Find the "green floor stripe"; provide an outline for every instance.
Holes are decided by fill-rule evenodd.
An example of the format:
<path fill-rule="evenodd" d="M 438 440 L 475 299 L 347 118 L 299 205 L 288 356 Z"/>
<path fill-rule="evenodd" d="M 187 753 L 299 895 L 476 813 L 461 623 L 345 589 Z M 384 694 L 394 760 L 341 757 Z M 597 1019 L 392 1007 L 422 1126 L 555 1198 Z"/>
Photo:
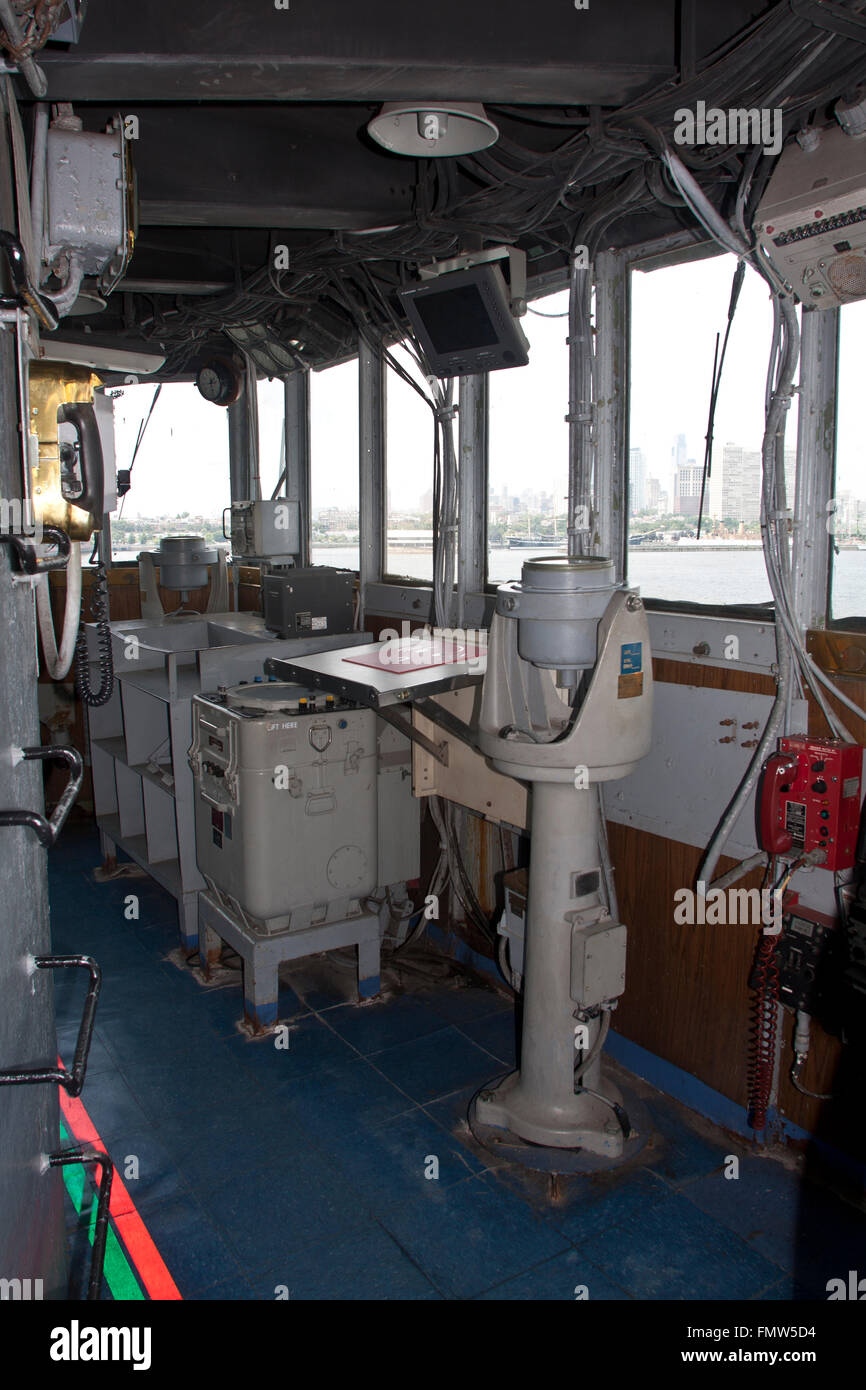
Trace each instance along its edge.
<path fill-rule="evenodd" d="M 105 1278 L 113 1297 L 117 1301 L 144 1301 L 144 1295 L 110 1221 L 109 1224 L 106 1245 L 104 1268 Z M 77 1214 L 81 1215 L 86 1184 L 85 1165 L 64 1165 L 62 1172 L 66 1188 Z M 97 1213 L 96 1192 L 91 1205 L 88 1234 L 89 1242 L 93 1243 Z M 72 1146 L 74 1141 L 62 1119 L 60 1123 L 60 1135 L 65 1145 Z"/>

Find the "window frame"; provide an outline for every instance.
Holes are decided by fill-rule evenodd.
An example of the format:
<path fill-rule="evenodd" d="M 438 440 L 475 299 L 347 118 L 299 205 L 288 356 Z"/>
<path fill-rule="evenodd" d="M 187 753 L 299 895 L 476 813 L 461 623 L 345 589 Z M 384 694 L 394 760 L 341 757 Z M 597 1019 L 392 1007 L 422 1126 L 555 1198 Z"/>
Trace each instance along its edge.
<path fill-rule="evenodd" d="M 792 557 L 792 568 L 796 576 L 805 572 L 811 547 L 818 534 L 817 519 L 806 498 L 815 485 L 808 447 L 805 441 L 806 421 L 809 416 L 808 397 L 816 393 L 816 381 L 803 374 L 803 356 L 802 351 L 798 368 L 799 415 L 796 444 L 795 497 L 787 499 L 796 521 Z M 711 240 L 695 241 L 692 233 L 677 233 L 660 241 L 627 248 L 625 252 L 630 284 L 634 270 L 650 271 L 717 257 L 726 253 Z M 775 622 L 775 608 L 772 603 L 748 604 L 701 604 L 684 599 L 664 600 L 641 594 L 648 611 L 752 621 L 764 624 Z M 630 447 L 630 420 L 627 421 L 623 469 L 624 496 L 628 499 Z M 822 627 L 829 621 L 832 574 L 831 568 L 827 576 Z M 804 582 L 801 578 L 798 593 L 798 614 L 802 620 L 805 597 Z M 833 397 L 838 397 L 838 356 L 833 360 Z M 628 379 L 630 383 L 632 370 L 631 324 L 629 320 L 628 345 Z M 836 462 L 835 450 L 836 433 L 834 428 L 830 475 L 835 480 Z M 628 547 L 626 542 L 625 576 L 628 580 Z"/>
<path fill-rule="evenodd" d="M 632 365 L 630 298 L 632 271 L 659 269 L 725 254 L 710 241 L 696 240 L 693 232 L 687 231 L 612 252 L 623 269 L 619 299 L 614 292 L 607 305 L 606 322 L 618 321 L 625 329 L 627 367 L 619 407 L 624 414 L 624 428 L 613 432 L 614 467 L 609 480 L 615 495 L 628 498 L 630 436 L 628 402 Z M 410 581 L 384 573 L 384 563 L 378 574 L 369 576 L 367 608 L 393 617 L 407 616 L 429 621 L 432 615 L 432 582 Z M 646 609 L 660 615 L 681 613 L 685 619 L 696 617 L 722 618 L 739 623 L 774 624 L 775 616 L 772 604 L 701 604 L 684 599 L 667 600 L 645 595 Z M 805 507 L 810 486 L 814 492 L 814 479 L 807 477 L 808 448 L 805 441 L 804 421 L 807 416 L 803 399 L 811 384 L 805 379 L 797 434 L 796 507 L 805 509 L 795 532 L 795 568 L 803 566 L 805 551 L 823 520 Z M 466 621 L 489 622 L 498 585 L 489 579 L 486 542 L 483 553 L 483 589 L 466 593 Z M 528 287 L 531 301 L 568 287 L 568 272 L 565 268 L 534 278 Z M 826 581 L 825 623 L 830 623 L 832 584 L 832 553 Z M 490 462 L 486 459 L 483 501 L 484 530 L 489 524 L 487 476 Z M 623 527 L 623 577 L 628 583 L 627 515 Z M 382 479 L 382 540 L 386 534 L 385 473 Z M 832 394 L 838 401 L 838 358 L 833 364 Z M 489 391 L 485 405 L 485 431 L 489 440 Z M 832 479 L 836 472 L 836 437 L 833 431 Z M 466 545 L 465 528 L 461 521 L 458 543 Z M 608 363 L 615 354 L 606 354 Z"/>

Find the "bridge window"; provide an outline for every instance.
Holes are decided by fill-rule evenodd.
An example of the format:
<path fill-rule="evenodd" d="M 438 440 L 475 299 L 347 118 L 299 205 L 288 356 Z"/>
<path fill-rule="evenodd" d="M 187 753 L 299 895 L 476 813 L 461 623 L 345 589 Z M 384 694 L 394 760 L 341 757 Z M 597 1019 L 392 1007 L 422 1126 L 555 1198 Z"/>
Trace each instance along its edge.
<path fill-rule="evenodd" d="M 835 499 L 835 509 L 831 520 L 834 551 L 832 571 L 831 615 L 834 620 L 863 615 L 866 608 L 866 486 L 862 461 L 864 428 L 863 372 L 866 361 L 866 300 L 847 305 L 841 310 L 840 323 Z"/>
<path fill-rule="evenodd" d="M 434 444 L 434 420 L 430 405 L 389 364 L 386 377 L 386 437 L 387 531 L 385 568 L 387 575 L 431 583 L 433 576 L 432 542 L 433 532 Z M 430 395 L 427 385 L 414 360 L 403 345 L 390 348 L 390 355 L 426 395 Z M 455 449 L 457 442 L 457 426 L 455 421 Z"/>
<path fill-rule="evenodd" d="M 312 563 L 357 569 L 359 565 L 359 484 L 358 417 L 359 408 L 358 363 L 357 358 L 310 375 L 310 394 Z"/>
<path fill-rule="evenodd" d="M 489 431 L 488 580 L 495 584 L 520 577 L 522 558 L 542 548 L 567 550 L 568 444 L 568 290 L 563 290 L 535 300 L 520 324 L 531 345 L 528 366 L 490 373 L 489 387 L 490 414 Z"/>
<path fill-rule="evenodd" d="M 772 310 L 767 287 L 754 271 L 747 269 L 727 349 L 715 417 L 711 474 L 706 481 L 700 541 L 696 535 L 704 473 L 705 442 L 717 332 L 724 339 L 735 258 L 725 254 L 698 262 L 632 274 L 628 573 L 645 597 L 710 605 L 769 605 L 771 595 L 763 558 L 759 517 L 765 381 L 772 331 Z M 796 401 L 787 414 L 786 469 L 789 508 L 794 505 L 797 416 Z"/>
<path fill-rule="evenodd" d="M 285 394 L 282 380 L 265 378 L 257 381 L 259 452 L 259 473 L 262 498 L 271 498 L 279 478 L 282 460 L 282 444 L 285 416 Z"/>
<path fill-rule="evenodd" d="M 127 386 L 113 393 L 116 464 L 119 470 L 129 469 L 133 459 L 131 486 L 111 520 L 112 546 L 114 560 L 134 560 L 142 549 L 154 549 L 162 536 L 181 533 L 202 535 L 208 541 L 222 543 L 222 511 L 230 502 L 228 426 L 226 410 L 206 402 L 192 383 L 165 383 L 136 454 L 138 433 L 150 410 L 156 387 L 145 383 Z"/>

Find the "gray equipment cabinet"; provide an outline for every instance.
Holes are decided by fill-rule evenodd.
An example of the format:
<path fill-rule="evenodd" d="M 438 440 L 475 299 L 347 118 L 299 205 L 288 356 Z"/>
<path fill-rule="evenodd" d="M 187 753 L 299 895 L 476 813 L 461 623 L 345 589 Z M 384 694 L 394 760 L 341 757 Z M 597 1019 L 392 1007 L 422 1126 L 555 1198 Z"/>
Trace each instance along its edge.
<path fill-rule="evenodd" d="M 89 752 L 92 770 L 95 812 L 104 858 L 110 859 L 119 847 L 177 900 L 181 938 L 187 950 L 198 947 L 198 897 L 205 884 L 196 860 L 193 780 L 188 760 L 191 737 L 191 704 L 194 694 L 263 677 L 263 664 L 268 658 L 308 654 L 369 640 L 365 634 L 343 634 L 279 641 L 265 629 L 261 617 L 251 613 L 229 613 L 154 622 L 142 618 L 111 623 L 115 686 L 108 704 L 88 709 Z M 95 624 L 86 626 L 93 687 L 99 684 L 97 636 Z"/>
<path fill-rule="evenodd" d="M 208 885 L 199 902 L 200 957 L 207 974 L 226 940 L 243 958 L 245 1015 L 256 1031 L 277 1022 L 281 964 L 339 948 L 357 947 L 358 993 L 367 999 L 380 991 L 380 942 L 389 928 L 401 937 L 412 911 L 406 884 L 417 878 L 419 857 L 419 805 L 412 793 L 409 739 L 380 721 L 372 710 L 291 682 L 232 686 L 219 695 L 199 695 L 193 699 L 193 741 L 189 756 L 195 778 L 198 863 Z"/>

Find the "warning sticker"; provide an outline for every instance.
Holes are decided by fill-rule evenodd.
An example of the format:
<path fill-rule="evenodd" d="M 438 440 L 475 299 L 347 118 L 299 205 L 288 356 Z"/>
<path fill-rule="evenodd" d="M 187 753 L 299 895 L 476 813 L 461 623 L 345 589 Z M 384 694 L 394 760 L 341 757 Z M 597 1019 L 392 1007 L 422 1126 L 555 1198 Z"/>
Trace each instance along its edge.
<path fill-rule="evenodd" d="M 790 801 L 785 804 L 785 828 L 795 842 L 801 844 L 805 842 L 806 820 L 807 809 L 805 804 Z"/>
<path fill-rule="evenodd" d="M 327 630 L 327 616 L 313 616 L 311 622 L 311 627 L 313 631 Z"/>
<path fill-rule="evenodd" d="M 642 642 L 621 644 L 621 671 L 624 675 L 642 671 Z"/>

